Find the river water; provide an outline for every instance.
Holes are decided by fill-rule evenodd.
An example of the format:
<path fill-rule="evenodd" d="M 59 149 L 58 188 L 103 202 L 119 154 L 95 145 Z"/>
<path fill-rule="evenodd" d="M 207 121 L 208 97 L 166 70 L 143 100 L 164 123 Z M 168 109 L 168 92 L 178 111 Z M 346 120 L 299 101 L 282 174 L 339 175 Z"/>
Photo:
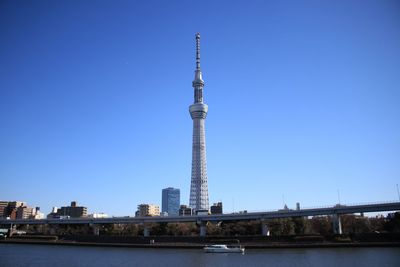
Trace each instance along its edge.
<path fill-rule="evenodd" d="M 245 254 L 211 254 L 195 249 L 149 249 L 127 248 L 99 247 L 58 246 L 44 245 L 6 244 L 0 244 L 0 267 L 69 267 L 80 266 L 89 267 L 116 266 L 120 267 L 131 266 L 152 267 L 156 266 L 171 267 L 191 266 L 195 267 L 210 266 L 227 267 L 244 266 L 293 267 L 311 267 L 315 266 L 332 267 L 345 267 L 349 266 L 364 267 L 400 267 L 400 248 L 335 248 L 313 249 L 280 249 L 246 250 Z"/>

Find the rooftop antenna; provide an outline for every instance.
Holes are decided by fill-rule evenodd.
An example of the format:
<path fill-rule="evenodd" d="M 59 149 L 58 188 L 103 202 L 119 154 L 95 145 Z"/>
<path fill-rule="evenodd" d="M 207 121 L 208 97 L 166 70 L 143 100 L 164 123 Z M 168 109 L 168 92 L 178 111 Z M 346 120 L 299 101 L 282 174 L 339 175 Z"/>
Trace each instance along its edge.
<path fill-rule="evenodd" d="M 339 206 L 341 203 L 340 196 L 340 192 L 338 188 L 337 191 L 338 200 Z"/>
<path fill-rule="evenodd" d="M 396 184 L 397 192 L 399 200 L 400 202 L 400 195 L 399 188 L 398 184 Z"/>

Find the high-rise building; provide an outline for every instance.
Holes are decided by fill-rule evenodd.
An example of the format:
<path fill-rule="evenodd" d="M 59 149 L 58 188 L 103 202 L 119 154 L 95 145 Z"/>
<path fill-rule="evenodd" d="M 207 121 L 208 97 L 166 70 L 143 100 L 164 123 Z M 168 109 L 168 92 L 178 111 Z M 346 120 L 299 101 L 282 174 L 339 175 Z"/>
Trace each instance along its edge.
<path fill-rule="evenodd" d="M 205 104 L 203 100 L 203 92 L 204 82 L 202 78 L 202 73 L 200 67 L 200 34 L 196 33 L 196 65 L 195 76 L 192 85 L 194 89 L 194 104 L 190 105 L 189 109 L 191 117 L 193 121 L 193 130 L 192 153 L 192 160 L 191 183 L 189 205 L 192 208 L 197 211 L 202 211 L 209 210 L 208 182 L 207 179 L 206 156 L 205 129 L 205 121 L 208 110 L 208 105 Z"/>
<path fill-rule="evenodd" d="M 162 210 L 163 214 L 164 212 L 168 213 L 169 216 L 174 216 L 179 215 L 180 199 L 180 190 L 176 188 L 169 187 L 162 190 Z"/>
<path fill-rule="evenodd" d="M 158 205 L 150 204 L 140 204 L 139 206 L 138 204 L 138 209 L 136 213 L 136 216 L 140 217 L 153 216 L 159 216 L 160 214 L 159 206 Z"/>

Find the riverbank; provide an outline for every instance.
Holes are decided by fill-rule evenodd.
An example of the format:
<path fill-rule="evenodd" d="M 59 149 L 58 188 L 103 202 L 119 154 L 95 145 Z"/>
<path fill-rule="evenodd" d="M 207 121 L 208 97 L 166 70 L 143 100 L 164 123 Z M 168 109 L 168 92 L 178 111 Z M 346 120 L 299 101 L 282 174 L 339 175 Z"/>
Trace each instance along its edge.
<path fill-rule="evenodd" d="M 191 243 L 190 238 L 185 242 L 171 242 L 171 240 L 140 238 L 140 242 L 132 242 L 129 238 L 119 237 L 112 240 L 100 237 L 88 239 L 82 237 L 78 240 L 71 238 L 69 240 L 65 238 L 60 239 L 52 237 L 47 238 L 31 236 L 21 236 L 17 237 L 12 237 L 4 240 L 0 240 L 0 244 L 24 244 L 47 245 L 74 246 L 87 246 L 110 247 L 148 248 L 181 249 L 202 249 L 206 244 L 219 243 L 234 243 L 236 239 L 227 239 L 217 238 L 201 239 L 193 237 Z M 309 248 L 343 248 L 366 247 L 400 247 L 400 240 L 372 241 L 357 242 L 352 241 L 348 238 L 338 238 L 334 241 L 319 240 L 315 237 L 308 240 L 303 238 L 295 242 L 270 241 L 261 239 L 257 239 L 249 241 L 243 240 L 239 243 L 247 249 L 256 249 Z"/>

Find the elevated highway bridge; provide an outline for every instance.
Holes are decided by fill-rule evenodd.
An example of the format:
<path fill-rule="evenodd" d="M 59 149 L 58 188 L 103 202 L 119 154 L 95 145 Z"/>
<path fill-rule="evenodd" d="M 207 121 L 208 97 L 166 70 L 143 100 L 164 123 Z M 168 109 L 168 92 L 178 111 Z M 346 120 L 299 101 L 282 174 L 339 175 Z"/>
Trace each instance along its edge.
<path fill-rule="evenodd" d="M 167 223 L 196 222 L 200 227 L 200 236 L 206 235 L 206 222 L 258 220 L 262 222 L 262 233 L 266 234 L 268 230 L 265 222 L 272 219 L 295 217 L 303 217 L 323 215 L 329 215 L 333 216 L 333 224 L 335 233 L 341 234 L 341 230 L 340 215 L 344 214 L 397 211 L 400 210 L 400 202 L 387 202 L 385 203 L 377 203 L 350 205 L 336 205 L 328 207 L 314 208 L 308 208 L 296 210 L 287 209 L 274 211 L 256 212 L 247 212 L 227 214 L 196 215 L 188 216 L 166 216 L 144 217 L 131 217 L 127 216 L 123 217 L 99 218 L 90 218 L 86 217 L 82 218 L 54 219 L 17 219 L 13 220 L 7 219 L 0 219 L 0 225 L 8 225 L 12 227 L 14 225 L 52 225 L 75 224 L 91 224 L 96 230 L 96 226 L 104 224 L 140 224 L 145 225 L 151 223 Z M 145 226 L 145 235 L 148 235 L 148 231 Z"/>

